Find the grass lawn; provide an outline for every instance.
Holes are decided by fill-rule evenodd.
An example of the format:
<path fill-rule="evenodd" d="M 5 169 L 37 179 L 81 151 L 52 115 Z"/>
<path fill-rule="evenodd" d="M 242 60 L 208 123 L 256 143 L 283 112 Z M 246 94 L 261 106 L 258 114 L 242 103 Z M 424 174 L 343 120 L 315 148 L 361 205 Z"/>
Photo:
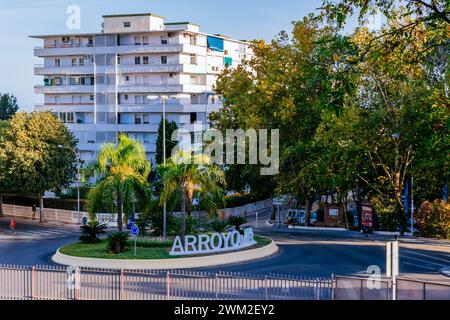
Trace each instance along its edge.
<path fill-rule="evenodd" d="M 79 242 L 67 245 L 60 249 L 60 253 L 71 256 L 88 258 L 109 259 L 139 260 L 152 259 L 179 259 L 184 257 L 170 256 L 169 253 L 171 249 L 171 245 L 163 244 L 141 239 L 137 243 L 137 254 L 134 258 L 134 248 L 133 239 L 129 243 L 129 250 L 123 253 L 117 254 L 113 254 L 108 251 L 107 244 L 107 240 L 103 239 L 99 243 L 91 244 L 87 244 Z M 255 235 L 254 237 L 257 242 L 257 246 L 262 247 L 270 244 L 272 240 L 261 236 Z"/>

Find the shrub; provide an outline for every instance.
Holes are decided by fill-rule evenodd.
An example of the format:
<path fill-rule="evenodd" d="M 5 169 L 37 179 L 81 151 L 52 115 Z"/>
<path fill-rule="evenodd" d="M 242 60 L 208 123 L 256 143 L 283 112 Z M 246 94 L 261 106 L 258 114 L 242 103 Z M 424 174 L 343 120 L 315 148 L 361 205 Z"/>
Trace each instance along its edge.
<path fill-rule="evenodd" d="M 379 230 L 392 232 L 401 231 L 406 229 L 407 219 L 402 209 L 397 202 L 393 199 L 389 199 L 385 200 L 378 198 L 373 198 L 374 207 L 376 212 L 376 217 Z"/>
<path fill-rule="evenodd" d="M 433 203 L 426 201 L 421 207 L 416 216 L 417 225 L 421 236 L 431 238 L 446 239 L 450 239 L 450 204 L 445 202 L 442 200 L 437 200 Z"/>
<path fill-rule="evenodd" d="M 162 239 L 158 238 L 155 239 L 138 238 L 136 242 L 137 247 L 148 248 L 164 248 L 171 247 L 173 243 L 173 240 L 169 240 L 163 241 Z M 135 243 L 132 240 L 133 244 Z"/>
<path fill-rule="evenodd" d="M 102 234 L 106 233 L 107 227 L 105 224 L 101 224 L 97 221 L 96 220 L 92 220 L 87 223 L 87 224 L 80 227 L 81 235 L 79 239 L 83 242 L 86 243 L 94 243 L 99 242 L 99 236 Z"/>
<path fill-rule="evenodd" d="M 226 231 L 230 226 L 230 224 L 226 221 L 224 221 L 218 219 L 210 221 L 209 225 L 210 229 L 214 231 L 215 232 L 221 233 Z"/>
<path fill-rule="evenodd" d="M 108 236 L 108 247 L 110 251 L 111 252 L 116 254 L 124 252 L 128 249 L 128 241 L 130 237 L 130 236 L 128 232 L 117 232 L 119 233 L 115 233 Z"/>
<path fill-rule="evenodd" d="M 245 224 L 247 223 L 247 219 L 245 217 L 239 216 L 230 216 L 228 220 L 228 223 L 236 228 L 237 231 L 240 231 L 240 227 Z"/>
<path fill-rule="evenodd" d="M 258 199 L 250 195 L 233 195 L 225 198 L 226 206 L 226 208 L 234 208 L 239 207 L 256 202 Z M 265 199 L 260 199 L 263 200 Z"/>

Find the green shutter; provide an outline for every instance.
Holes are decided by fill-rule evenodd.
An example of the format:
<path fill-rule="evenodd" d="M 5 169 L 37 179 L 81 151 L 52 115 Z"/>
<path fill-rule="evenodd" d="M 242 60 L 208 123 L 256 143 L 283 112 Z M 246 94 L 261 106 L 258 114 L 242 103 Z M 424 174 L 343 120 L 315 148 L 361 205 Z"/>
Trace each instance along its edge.
<path fill-rule="evenodd" d="M 233 62 L 233 59 L 230 57 L 226 57 L 225 56 L 224 61 L 225 66 L 231 66 Z"/>

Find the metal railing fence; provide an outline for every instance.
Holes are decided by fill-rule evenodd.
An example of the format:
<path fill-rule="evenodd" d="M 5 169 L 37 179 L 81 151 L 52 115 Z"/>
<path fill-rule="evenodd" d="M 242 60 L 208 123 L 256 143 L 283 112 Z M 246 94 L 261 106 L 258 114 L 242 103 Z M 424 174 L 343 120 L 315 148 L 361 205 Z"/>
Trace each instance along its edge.
<path fill-rule="evenodd" d="M 378 286 L 374 288 L 373 286 L 375 283 L 371 279 L 364 277 L 344 277 L 338 276 L 335 280 L 335 300 L 392 300 L 394 290 L 396 290 L 396 300 L 450 300 L 450 284 L 429 282 L 406 278 L 401 277 L 397 278 L 395 286 L 394 285 L 392 279 L 382 278 L 378 280 Z"/>
<path fill-rule="evenodd" d="M 166 271 L 144 270 L 135 271 L 131 270 L 105 270 L 101 269 L 69 268 L 58 266 L 24 266 L 0 265 L 0 300 L 125 300 L 329 300 L 333 298 L 333 279 L 304 278 L 295 276 L 273 275 L 264 276 L 225 272 L 216 273 L 182 270 Z"/>

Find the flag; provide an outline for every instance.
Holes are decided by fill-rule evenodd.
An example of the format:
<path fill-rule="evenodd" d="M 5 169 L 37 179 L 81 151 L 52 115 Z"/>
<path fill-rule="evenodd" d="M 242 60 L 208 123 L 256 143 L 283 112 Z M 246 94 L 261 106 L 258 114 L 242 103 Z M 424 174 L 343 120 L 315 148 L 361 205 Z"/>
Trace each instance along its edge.
<path fill-rule="evenodd" d="M 406 181 L 404 192 L 403 198 L 404 204 L 405 215 L 408 217 L 409 217 L 409 181 Z"/>

